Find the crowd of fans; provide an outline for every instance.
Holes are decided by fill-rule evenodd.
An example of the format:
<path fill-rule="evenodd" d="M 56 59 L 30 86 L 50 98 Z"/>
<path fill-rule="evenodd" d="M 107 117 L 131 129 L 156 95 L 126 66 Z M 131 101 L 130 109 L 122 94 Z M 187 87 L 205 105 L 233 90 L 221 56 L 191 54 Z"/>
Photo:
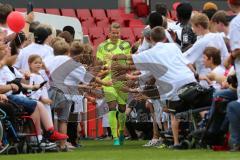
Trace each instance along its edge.
<path fill-rule="evenodd" d="M 40 147 L 47 149 L 58 146 L 61 151 L 67 151 L 80 146 L 78 140 L 81 127 L 79 121 L 85 121 L 84 116 L 80 116 L 83 111 L 84 98 L 96 104 L 103 121 L 104 134 L 101 138 L 114 139 L 114 145 L 120 145 L 127 136 L 134 140 L 141 138 L 151 140 L 143 146 L 148 147 L 155 146 L 161 148 L 184 149 L 181 136 L 184 129 L 178 114 L 193 109 L 210 106 L 200 112 L 197 127 L 205 129 L 202 135 L 215 137 L 220 136 L 229 142 L 226 146 L 206 141 L 205 145 L 230 147 L 231 151 L 240 151 L 240 116 L 239 87 L 237 83 L 240 75 L 239 71 L 240 41 L 240 0 L 228 0 L 231 11 L 236 12 L 236 16 L 229 16 L 225 11 L 219 10 L 216 4 L 209 2 L 205 4 L 202 12 L 194 11 L 190 3 L 182 2 L 176 7 L 177 21 L 173 21 L 167 17 L 167 6 L 163 4 L 156 4 L 156 10 L 148 16 L 148 25 L 143 29 L 143 38 L 131 47 L 129 43 L 120 39 L 120 30 L 121 26 L 117 23 L 113 23 L 110 28 L 109 39 L 100 44 L 95 55 L 91 44 L 84 44 L 79 40 L 75 40 L 75 29 L 69 25 L 60 30 L 56 30 L 52 26 L 35 21 L 33 12 L 25 16 L 26 22 L 23 32 L 15 33 L 10 30 L 6 23 L 7 16 L 14 10 L 10 4 L 0 4 L 0 107 L 3 111 L 8 112 L 6 108 L 13 103 L 24 108 L 24 112 L 33 119 L 37 134 L 36 138 L 31 137 L 31 143 L 40 143 Z M 219 105 L 224 111 L 223 122 L 215 122 L 215 117 L 219 115 Z M 195 99 L 191 99 L 199 90 L 208 97 L 196 95 Z M 3 138 L 0 142 L 1 149 L 7 145 Z M 171 142 L 166 141 L 168 136 L 173 137 Z M 213 127 L 213 122 L 222 127 Z M 226 139 L 229 131 L 230 138 Z"/>

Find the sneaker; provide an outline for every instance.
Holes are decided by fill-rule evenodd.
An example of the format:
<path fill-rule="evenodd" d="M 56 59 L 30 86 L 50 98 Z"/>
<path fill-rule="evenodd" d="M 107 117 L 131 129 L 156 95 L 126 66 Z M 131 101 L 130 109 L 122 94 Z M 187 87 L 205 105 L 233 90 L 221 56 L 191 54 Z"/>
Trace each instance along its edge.
<path fill-rule="evenodd" d="M 172 145 L 168 148 L 172 149 L 179 150 L 183 149 L 181 145 L 179 144 L 175 145 Z"/>
<path fill-rule="evenodd" d="M 40 145 L 41 148 L 47 150 L 49 150 L 57 147 L 56 143 L 48 142 L 41 142 Z"/>
<path fill-rule="evenodd" d="M 145 147 L 155 147 L 160 145 L 161 143 L 162 145 L 161 141 L 157 140 L 159 139 L 155 140 L 156 139 L 148 141 L 145 145 L 142 146 Z"/>
<path fill-rule="evenodd" d="M 116 146 L 120 146 L 120 143 L 119 138 L 114 138 L 114 142 L 113 145 Z"/>
<path fill-rule="evenodd" d="M 68 136 L 65 134 L 60 133 L 56 131 L 53 131 L 49 138 L 49 140 L 54 142 L 55 141 L 65 140 L 68 139 Z"/>

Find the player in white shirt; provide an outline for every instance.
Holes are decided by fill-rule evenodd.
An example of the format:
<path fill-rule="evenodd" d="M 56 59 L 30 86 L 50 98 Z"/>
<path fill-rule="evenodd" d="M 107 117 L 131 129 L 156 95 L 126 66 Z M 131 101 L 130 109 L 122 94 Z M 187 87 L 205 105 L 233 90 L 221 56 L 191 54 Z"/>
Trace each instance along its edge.
<path fill-rule="evenodd" d="M 221 53 L 221 57 L 222 63 L 222 65 L 224 61 L 228 56 L 229 54 L 225 43 L 223 38 L 220 34 L 216 33 L 210 33 L 208 28 L 209 26 L 209 20 L 207 16 L 201 13 L 197 13 L 192 17 L 191 21 L 193 29 L 193 30 L 198 36 L 202 37 L 196 41 L 192 47 L 185 52 L 184 51 L 184 55 L 187 59 L 189 61 L 185 63 L 190 64 L 195 64 L 196 68 L 196 72 L 197 71 L 199 75 L 206 75 L 209 71 L 203 64 L 203 52 L 205 48 L 210 46 L 219 49 Z"/>
<path fill-rule="evenodd" d="M 234 60 L 235 68 L 237 79 L 237 81 L 240 82 L 240 0 L 229 0 L 228 2 L 230 7 L 237 15 L 231 22 L 229 28 L 229 33 L 230 45 L 232 53 L 231 55 Z M 240 87 L 239 83 L 238 84 L 237 91 L 238 96 L 238 100 L 236 101 L 230 102 L 227 107 L 227 115 L 229 122 L 229 129 L 231 137 L 230 138 L 232 146 L 232 151 L 239 151 L 240 149 L 240 127 L 239 125 L 240 121 L 239 116 L 240 118 Z"/>
<path fill-rule="evenodd" d="M 131 55 L 128 59 L 133 60 L 134 64 L 138 70 L 149 71 L 156 80 L 156 85 L 157 85 L 161 100 L 169 100 L 169 109 L 173 113 L 171 114 L 172 122 L 172 127 L 174 139 L 174 148 L 180 147 L 179 146 L 178 133 L 179 121 L 175 118 L 174 113 L 182 112 L 187 110 L 187 106 L 183 106 L 180 102 L 177 92 L 182 86 L 192 83 L 196 82 L 193 72 L 189 69 L 185 62 L 187 61 L 182 54 L 181 50 L 173 43 L 163 43 L 167 41 L 166 40 L 165 29 L 161 27 L 155 27 L 151 32 L 151 40 L 154 45 L 152 48 L 138 54 Z M 120 56 L 113 56 L 112 59 L 121 59 Z"/>
<path fill-rule="evenodd" d="M 19 69 L 24 72 L 28 72 L 29 70 L 28 59 L 30 55 L 36 54 L 40 56 L 40 57 L 44 59 L 45 58 L 53 56 L 53 50 L 49 49 L 50 47 L 44 44 L 50 34 L 48 30 L 42 27 L 39 27 L 35 30 L 34 35 L 35 42 L 34 42 L 26 47 L 22 49 L 21 50 L 18 56 L 17 63 L 16 61 L 15 67 Z"/>

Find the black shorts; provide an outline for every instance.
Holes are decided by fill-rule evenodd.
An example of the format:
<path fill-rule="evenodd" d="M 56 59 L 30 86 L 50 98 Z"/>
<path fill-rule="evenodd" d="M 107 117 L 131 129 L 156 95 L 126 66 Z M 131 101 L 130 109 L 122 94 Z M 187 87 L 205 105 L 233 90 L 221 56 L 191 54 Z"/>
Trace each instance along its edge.
<path fill-rule="evenodd" d="M 181 101 L 180 100 L 178 101 L 167 101 L 167 104 L 169 112 L 175 114 L 182 112 L 184 112 L 190 109 L 188 106 Z"/>

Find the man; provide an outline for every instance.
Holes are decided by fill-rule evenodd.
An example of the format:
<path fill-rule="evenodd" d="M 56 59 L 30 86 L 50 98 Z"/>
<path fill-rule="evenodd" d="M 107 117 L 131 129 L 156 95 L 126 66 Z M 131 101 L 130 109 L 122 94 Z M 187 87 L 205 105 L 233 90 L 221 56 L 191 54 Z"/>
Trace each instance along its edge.
<path fill-rule="evenodd" d="M 231 22 L 229 28 L 229 33 L 230 45 L 232 53 L 231 56 L 234 61 L 237 79 L 239 83 L 240 81 L 240 58 L 239 60 L 240 54 L 240 0 L 229 0 L 228 2 L 230 7 L 237 15 Z M 239 151 L 240 149 L 240 129 L 239 125 L 240 119 L 240 106 L 239 108 L 240 102 L 240 86 L 238 82 L 237 92 L 238 96 L 238 100 L 236 101 L 230 102 L 227 107 L 227 116 L 229 120 L 230 129 L 230 133 L 231 137 L 230 138 L 232 146 L 232 151 Z"/>
<path fill-rule="evenodd" d="M 229 17 L 225 11 L 219 11 L 215 13 L 211 19 L 212 25 L 212 29 L 217 32 L 221 33 L 224 36 L 222 37 L 227 37 L 229 29 L 229 22 L 231 17 Z"/>
<path fill-rule="evenodd" d="M 123 92 L 121 89 L 123 84 L 121 81 L 117 81 L 110 87 L 108 87 L 104 86 L 103 88 L 105 96 L 106 102 L 108 103 L 109 109 L 109 114 L 108 112 L 109 120 L 109 124 L 112 131 L 112 136 L 113 134 L 114 141 L 113 145 L 119 146 L 117 145 L 123 144 L 124 138 L 124 134 L 123 134 L 126 118 L 125 112 L 127 99 L 128 98 L 128 94 Z M 106 58 L 110 56 L 108 54 L 118 55 L 119 54 L 126 54 L 126 55 L 130 54 L 130 44 L 127 42 L 120 39 L 120 25 L 117 23 L 113 23 L 110 28 L 109 39 L 108 39 L 99 45 L 98 50 L 96 55 L 97 55 L 98 60 L 103 61 L 101 62 L 107 61 L 107 66 L 111 66 L 112 65 L 112 61 Z M 105 80 L 110 80 L 114 78 L 113 74 L 110 70 L 106 75 Z M 126 64 L 124 60 L 119 63 Z M 117 107 L 118 105 L 118 110 L 116 109 Z M 118 122 L 119 124 L 119 129 L 118 126 Z"/>

